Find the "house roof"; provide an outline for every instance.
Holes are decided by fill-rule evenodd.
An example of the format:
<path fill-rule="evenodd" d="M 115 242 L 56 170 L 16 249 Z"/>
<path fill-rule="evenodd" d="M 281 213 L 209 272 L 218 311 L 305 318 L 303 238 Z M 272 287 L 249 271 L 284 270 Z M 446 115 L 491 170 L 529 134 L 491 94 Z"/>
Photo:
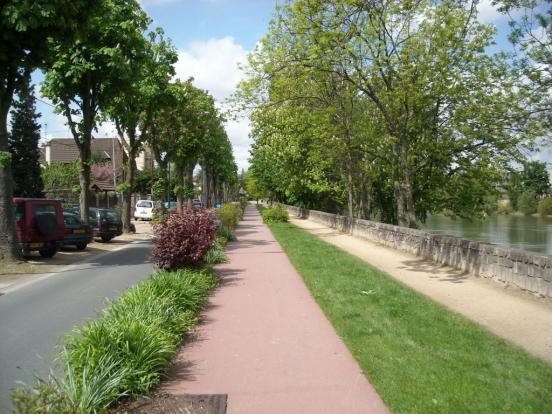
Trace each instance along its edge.
<path fill-rule="evenodd" d="M 46 151 L 45 156 L 45 161 L 49 163 L 54 162 L 71 162 L 79 158 L 79 153 L 78 148 L 73 138 L 52 138 L 44 147 L 49 147 L 49 151 Z M 123 160 L 123 149 L 118 139 L 116 138 L 94 138 L 91 143 L 91 150 L 93 155 L 98 154 L 104 159 L 111 160 L 114 148 L 115 159 L 118 164 Z"/>
<path fill-rule="evenodd" d="M 122 146 L 117 138 L 94 138 L 91 143 L 91 151 L 93 155 L 96 154 L 108 162 L 100 165 L 94 165 L 92 169 L 91 185 L 90 188 L 96 191 L 114 191 L 113 174 L 113 169 L 111 166 L 111 160 L 114 149 L 116 164 L 117 181 L 121 182 L 123 178 L 122 170 L 121 166 L 124 159 L 124 154 Z M 41 162 L 46 163 L 58 162 L 65 163 L 69 163 L 79 158 L 79 153 L 78 148 L 73 138 L 53 138 L 41 150 Z"/>

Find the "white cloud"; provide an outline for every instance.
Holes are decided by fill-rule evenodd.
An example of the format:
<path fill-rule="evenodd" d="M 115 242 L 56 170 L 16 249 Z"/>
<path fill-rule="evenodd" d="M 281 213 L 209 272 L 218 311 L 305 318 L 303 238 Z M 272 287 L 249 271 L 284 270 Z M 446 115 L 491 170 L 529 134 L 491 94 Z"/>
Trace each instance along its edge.
<path fill-rule="evenodd" d="M 231 37 L 205 40 L 190 43 L 178 53 L 179 60 L 176 66 L 176 76 L 183 80 L 193 76 L 195 86 L 207 90 L 215 99 L 219 106 L 232 93 L 243 76 L 243 72 L 239 69 L 239 65 L 245 65 L 247 61 L 247 51 Z M 252 141 L 248 138 L 249 128 L 249 120 L 227 121 L 226 130 L 234 148 L 234 154 L 239 170 L 248 168 L 249 147 Z"/>
<path fill-rule="evenodd" d="M 237 65 L 246 63 L 246 51 L 241 45 L 237 44 L 231 36 L 218 39 L 213 39 L 203 42 L 192 42 L 188 44 L 186 48 L 178 53 L 179 59 L 176 65 L 176 72 L 178 77 L 184 80 L 191 76 L 194 77 L 194 84 L 199 87 L 207 90 L 219 101 L 230 95 L 243 75 Z"/>
<path fill-rule="evenodd" d="M 494 24 L 506 18 L 506 16 L 498 11 L 496 7 L 491 4 L 491 0 L 481 0 L 477 6 L 478 13 L 478 17 L 481 22 L 488 24 Z"/>

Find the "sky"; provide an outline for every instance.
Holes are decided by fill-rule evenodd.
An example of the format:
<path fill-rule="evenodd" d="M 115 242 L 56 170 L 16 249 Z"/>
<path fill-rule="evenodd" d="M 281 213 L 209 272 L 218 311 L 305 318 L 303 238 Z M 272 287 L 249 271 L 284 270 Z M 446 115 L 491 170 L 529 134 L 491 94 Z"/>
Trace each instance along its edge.
<path fill-rule="evenodd" d="M 153 27 L 159 26 L 164 29 L 166 36 L 170 37 L 178 51 L 179 60 L 176 66 L 177 75 L 181 80 L 193 76 L 195 85 L 210 92 L 219 104 L 232 93 L 242 77 L 242 73 L 238 66 L 246 62 L 247 55 L 268 30 L 268 25 L 274 11 L 276 0 L 139 0 L 143 8 L 153 20 Z M 227 122 L 226 130 L 233 145 L 234 154 L 239 170 L 243 169 L 247 170 L 250 144 L 248 119 Z M 507 40 L 508 26 L 508 17 L 498 13 L 489 0 L 482 0 L 478 6 L 480 21 L 497 26 L 497 45 L 491 49 L 512 50 Z M 43 115 L 39 121 L 42 126 L 41 134 L 44 142 L 51 138 L 66 138 L 71 137 L 63 116 L 54 114 L 52 107 L 39 101 L 36 108 Z M 114 127 L 108 123 L 101 126 L 95 136 L 99 138 L 116 136 Z M 41 73 L 37 72 L 33 76 L 34 82 L 39 85 L 43 77 Z M 47 101 L 38 94 L 39 100 Z"/>

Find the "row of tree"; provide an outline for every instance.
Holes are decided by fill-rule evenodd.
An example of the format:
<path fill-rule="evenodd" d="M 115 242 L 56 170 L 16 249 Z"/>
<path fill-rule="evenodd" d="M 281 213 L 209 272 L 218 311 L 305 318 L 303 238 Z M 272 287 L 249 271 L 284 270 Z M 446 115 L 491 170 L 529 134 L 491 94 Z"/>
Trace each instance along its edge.
<path fill-rule="evenodd" d="M 233 158 L 231 145 L 223 127 L 223 118 L 215 107 L 213 98 L 187 81 L 173 80 L 177 53 L 160 28 L 148 33 L 151 20 L 135 0 L 53 0 L 19 1 L 5 1 L 0 8 L 1 31 L 0 68 L 0 259 L 16 257 L 12 201 L 12 175 L 11 156 L 8 150 L 7 116 L 15 92 L 28 83 L 32 71 L 40 67 L 46 74 L 41 92 L 53 101 L 59 113 L 64 114 L 79 151 L 80 210 L 83 219 L 87 220 L 92 159 L 91 146 L 94 131 L 101 122 L 109 119 L 115 123 L 118 134 L 127 154 L 126 180 L 118 189 L 123 195 L 123 227 L 127 232 L 130 227 L 131 208 L 130 204 L 136 169 L 135 159 L 145 142 L 151 148 L 161 172 L 161 180 L 166 180 L 169 163 L 173 163 L 178 170 L 174 191 L 181 209 L 191 197 L 193 169 L 199 161 L 205 171 L 204 180 L 211 190 L 226 188 L 237 182 L 237 169 Z"/>
<path fill-rule="evenodd" d="M 250 110 L 254 143 L 251 153 L 251 172 L 257 189 L 269 193 L 272 198 L 305 207 L 344 213 L 351 217 L 371 218 L 416 228 L 428 213 L 446 211 L 460 216 L 473 217 L 482 214 L 508 172 L 525 159 L 524 154 L 535 148 L 536 139 L 550 132 L 551 94 L 550 15 L 535 15 L 548 35 L 546 44 L 526 34 L 532 27 L 526 19 L 516 23 L 513 37 L 524 56 L 509 56 L 504 53 L 490 54 L 486 51 L 494 42 L 495 29 L 477 20 L 477 1 L 317 0 L 286 1 L 278 10 L 261 45 L 250 55 L 248 77 L 234 97 L 241 110 Z M 535 2 L 515 1 L 501 4 L 504 13 L 522 2 L 533 8 Z"/>

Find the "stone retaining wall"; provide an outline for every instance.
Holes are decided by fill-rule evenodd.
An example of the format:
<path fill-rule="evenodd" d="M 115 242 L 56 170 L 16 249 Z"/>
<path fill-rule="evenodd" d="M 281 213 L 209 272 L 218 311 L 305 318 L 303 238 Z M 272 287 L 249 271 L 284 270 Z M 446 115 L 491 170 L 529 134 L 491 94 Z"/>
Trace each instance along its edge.
<path fill-rule="evenodd" d="M 526 251 L 488 244 L 455 237 L 365 220 L 353 219 L 350 223 L 347 217 L 313 210 L 303 209 L 291 206 L 285 206 L 290 214 L 317 222 L 364 239 L 416 255 L 427 259 L 463 270 L 475 275 L 495 279 L 541 295 L 552 299 L 552 257 Z"/>

